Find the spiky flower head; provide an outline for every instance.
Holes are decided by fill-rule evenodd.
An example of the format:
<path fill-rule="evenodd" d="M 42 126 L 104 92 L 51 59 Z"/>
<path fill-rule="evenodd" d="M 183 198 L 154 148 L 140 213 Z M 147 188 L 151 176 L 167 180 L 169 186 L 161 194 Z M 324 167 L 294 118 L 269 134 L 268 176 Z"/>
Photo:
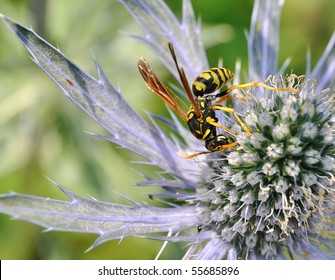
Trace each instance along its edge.
<path fill-rule="evenodd" d="M 283 78 L 270 77 L 267 81 L 269 85 L 280 88 L 288 86 L 299 90 L 299 93 L 265 89 L 252 89 L 243 95 L 248 102 L 243 102 L 245 116 L 244 120 L 252 135 L 248 136 L 238 124 L 234 128 L 239 131 L 237 138 L 239 146 L 226 152 L 220 156 L 214 155 L 211 159 L 212 176 L 213 184 L 204 186 L 199 195 L 199 212 L 204 213 L 204 227 L 215 231 L 222 241 L 239 247 L 238 258 L 252 258 L 258 256 L 266 258 L 275 258 L 285 255 L 285 250 L 294 257 L 306 254 L 317 255 L 313 237 L 327 238 L 327 230 L 331 230 L 332 221 L 330 215 L 334 208 L 335 135 L 334 96 L 328 92 L 321 92 L 316 89 L 315 81 L 309 81 L 304 78 L 291 75 Z"/>

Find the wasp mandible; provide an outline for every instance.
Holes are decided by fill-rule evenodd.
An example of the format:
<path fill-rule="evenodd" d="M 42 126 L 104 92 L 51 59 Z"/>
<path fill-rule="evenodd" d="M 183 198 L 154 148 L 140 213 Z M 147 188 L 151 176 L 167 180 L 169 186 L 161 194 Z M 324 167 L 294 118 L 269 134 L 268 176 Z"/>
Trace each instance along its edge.
<path fill-rule="evenodd" d="M 228 69 L 224 68 L 212 68 L 203 72 L 196 77 L 191 90 L 185 74 L 183 68 L 179 67 L 173 44 L 169 43 L 169 49 L 177 69 L 179 77 L 187 96 L 191 103 L 189 110 L 185 112 L 178 103 L 175 96 L 166 88 L 156 75 L 148 63 L 144 58 L 140 58 L 138 64 L 138 68 L 148 88 L 158 95 L 182 120 L 186 122 L 191 132 L 196 138 L 205 142 L 205 146 L 208 151 L 204 151 L 185 156 L 185 158 L 192 158 L 200 155 L 217 151 L 223 151 L 237 145 L 237 141 L 231 141 L 228 137 L 223 134 L 217 134 L 217 129 L 221 128 L 228 133 L 232 135 L 238 134 L 219 122 L 215 111 L 219 110 L 233 115 L 246 133 L 251 137 L 251 132 L 239 117 L 233 108 L 224 107 L 219 104 L 223 101 L 232 98 L 229 93 L 235 89 L 258 86 L 273 90 L 290 91 L 296 91 L 295 89 L 287 88 L 274 88 L 257 82 L 253 82 L 234 86 L 216 94 L 211 94 L 227 84 L 234 77 L 234 73 Z"/>

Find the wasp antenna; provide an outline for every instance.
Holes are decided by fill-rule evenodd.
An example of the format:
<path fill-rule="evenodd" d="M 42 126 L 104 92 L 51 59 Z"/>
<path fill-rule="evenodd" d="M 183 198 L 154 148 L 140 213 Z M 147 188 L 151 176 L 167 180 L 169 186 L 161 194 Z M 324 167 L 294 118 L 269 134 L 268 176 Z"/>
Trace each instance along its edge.
<path fill-rule="evenodd" d="M 175 63 L 181 82 L 187 95 L 189 100 L 191 101 L 192 105 L 195 110 L 196 114 L 198 117 L 202 117 L 202 113 L 194 98 L 190 87 L 187 80 L 185 73 L 183 69 L 179 67 L 174 48 L 173 44 L 170 42 L 169 41 L 168 45 L 171 55 Z"/>

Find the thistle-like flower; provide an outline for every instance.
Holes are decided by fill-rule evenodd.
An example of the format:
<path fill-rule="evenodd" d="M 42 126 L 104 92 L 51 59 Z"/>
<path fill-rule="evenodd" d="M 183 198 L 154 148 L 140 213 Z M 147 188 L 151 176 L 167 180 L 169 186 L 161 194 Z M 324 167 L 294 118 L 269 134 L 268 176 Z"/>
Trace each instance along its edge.
<path fill-rule="evenodd" d="M 261 81 L 267 88 L 253 86 L 234 90 L 230 93 L 234 109 L 248 129 L 244 129 L 233 116 L 218 113 L 219 120 L 233 132 L 229 137 L 230 141 L 236 141 L 237 145 L 229 149 L 200 155 L 194 159 L 186 159 L 181 156 L 204 148 L 178 120 L 172 113 L 173 122 L 165 120 L 167 124 L 185 140 L 185 144 L 166 136 L 155 121 L 155 117 L 150 115 L 153 125 L 149 124 L 130 108 L 121 95 L 107 80 L 97 63 L 99 80 L 87 75 L 64 56 L 29 29 L 23 27 L 3 16 L 3 20 L 27 48 L 38 65 L 52 77 L 70 99 L 86 112 L 109 132 L 110 136 L 98 136 L 112 141 L 140 155 L 172 176 L 158 180 L 151 178 L 141 185 L 160 186 L 165 192 L 161 195 L 177 202 L 164 208 L 145 206 L 137 203 L 133 206 L 115 204 L 80 197 L 59 186 L 72 200 L 68 202 L 17 194 L 5 194 L 0 196 L 0 211 L 43 226 L 50 230 L 78 231 L 100 234 L 92 248 L 106 241 L 134 235 L 173 242 L 186 242 L 190 245 L 184 259 L 334 259 L 334 227 L 335 119 L 334 95 L 332 82 L 335 65 L 335 34 L 313 72 L 302 76 L 282 74 L 288 64 L 277 70 L 279 18 L 283 1 L 256 0 L 251 23 L 251 29 L 247 36 L 249 52 L 249 70 L 248 81 Z M 169 42 L 173 43 L 180 65 L 184 70 L 186 76 L 190 82 L 201 72 L 209 68 L 189 0 L 183 2 L 183 20 L 180 24 L 162 1 L 120 1 L 128 9 L 145 33 L 143 37 L 133 36 L 148 45 L 174 75 L 178 77 L 177 70 L 167 48 Z M 168 234 L 163 236 L 149 235 L 158 232 Z M 234 84 L 240 83 L 236 74 Z"/>
<path fill-rule="evenodd" d="M 198 203 L 199 212 L 207 213 L 206 227 L 221 233 L 221 239 L 233 244 L 239 244 L 238 257 L 247 258 L 274 258 L 283 257 L 285 250 L 294 258 L 305 256 L 312 258 L 329 257 L 333 256 L 321 251 L 318 245 L 324 244 L 332 230 L 332 212 L 334 208 L 334 158 L 335 154 L 334 123 L 334 96 L 317 90 L 315 82 L 291 75 L 286 78 L 272 78 L 267 81 L 275 87 L 290 86 L 299 89 L 299 93 L 266 90 L 255 98 L 255 92 L 246 94 L 246 98 L 250 97 L 249 102 L 243 104 L 246 124 L 252 133 L 250 137 L 240 129 L 237 139 L 239 147 L 225 153 L 220 160 L 216 155 L 212 162 L 213 178 L 213 186 L 203 186 L 201 202 Z M 334 247 L 330 246 L 331 253 Z"/>

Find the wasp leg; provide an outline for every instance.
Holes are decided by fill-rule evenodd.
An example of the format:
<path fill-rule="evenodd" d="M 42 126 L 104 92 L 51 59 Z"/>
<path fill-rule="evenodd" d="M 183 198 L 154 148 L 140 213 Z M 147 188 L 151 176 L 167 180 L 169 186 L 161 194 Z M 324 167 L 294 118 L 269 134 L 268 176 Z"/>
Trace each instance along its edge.
<path fill-rule="evenodd" d="M 221 151 L 226 150 L 226 149 L 234 147 L 238 144 L 236 140 L 235 142 L 234 142 L 227 144 L 222 145 L 216 150 Z"/>
<path fill-rule="evenodd" d="M 184 159 L 189 159 L 199 156 L 199 155 L 211 153 L 211 151 L 202 151 L 204 152 L 200 152 L 189 155 L 183 156 Z"/>
<path fill-rule="evenodd" d="M 281 91 L 291 91 L 298 94 L 299 90 L 291 88 L 279 88 L 268 86 L 264 84 L 255 81 L 253 82 L 247 83 L 239 85 L 236 85 L 229 88 L 225 91 L 226 93 L 227 94 L 234 90 L 234 89 L 238 89 L 250 87 L 257 87 L 257 86 L 272 90 Z"/>
<path fill-rule="evenodd" d="M 245 132 L 250 136 L 252 135 L 250 131 L 247 127 L 238 116 L 235 111 L 234 109 L 220 106 L 218 105 L 213 105 L 212 108 L 214 110 L 220 110 L 228 113 L 232 113 L 236 119 L 242 127 Z"/>
<path fill-rule="evenodd" d="M 249 98 L 243 97 L 242 96 L 243 95 L 239 94 L 240 96 L 236 96 L 236 93 L 233 98 L 230 94 L 226 95 L 220 98 L 215 100 L 214 104 L 219 104 L 226 100 L 231 99 L 237 100 L 243 102 L 248 102 L 252 99 Z"/>
<path fill-rule="evenodd" d="M 211 153 L 217 151 L 223 151 L 230 148 L 235 147 L 237 144 L 236 140 L 235 142 L 234 142 L 227 144 L 216 147 L 218 148 L 214 151 L 205 151 L 196 153 L 189 155 L 183 156 L 183 158 L 188 159 L 189 159 L 199 156 L 199 155 Z"/>
<path fill-rule="evenodd" d="M 220 92 L 214 96 L 216 97 L 214 98 L 220 98 L 216 100 L 215 103 L 216 104 L 217 104 L 229 99 L 232 99 L 232 96 L 228 94 L 230 93 L 227 92 L 227 90 L 223 90 L 225 91 Z"/>
<path fill-rule="evenodd" d="M 227 127 L 218 122 L 214 119 L 211 117 L 207 117 L 206 120 L 206 122 L 218 128 L 222 128 L 223 129 L 230 134 L 236 136 L 237 134 L 237 133 L 231 130 Z"/>
<path fill-rule="evenodd" d="M 233 98 L 229 93 L 236 89 L 246 88 L 251 87 L 261 87 L 272 90 L 281 91 L 291 91 L 298 94 L 299 90 L 291 88 L 279 88 L 268 86 L 262 83 L 255 81 L 253 82 L 233 86 L 217 94 L 215 97 L 220 99 L 215 100 L 215 104 L 217 104 L 221 103 L 226 100 L 231 99 L 233 99 Z M 238 98 L 234 97 L 234 99 L 241 100 L 242 101 L 246 101 L 246 99 L 242 98 Z"/>

